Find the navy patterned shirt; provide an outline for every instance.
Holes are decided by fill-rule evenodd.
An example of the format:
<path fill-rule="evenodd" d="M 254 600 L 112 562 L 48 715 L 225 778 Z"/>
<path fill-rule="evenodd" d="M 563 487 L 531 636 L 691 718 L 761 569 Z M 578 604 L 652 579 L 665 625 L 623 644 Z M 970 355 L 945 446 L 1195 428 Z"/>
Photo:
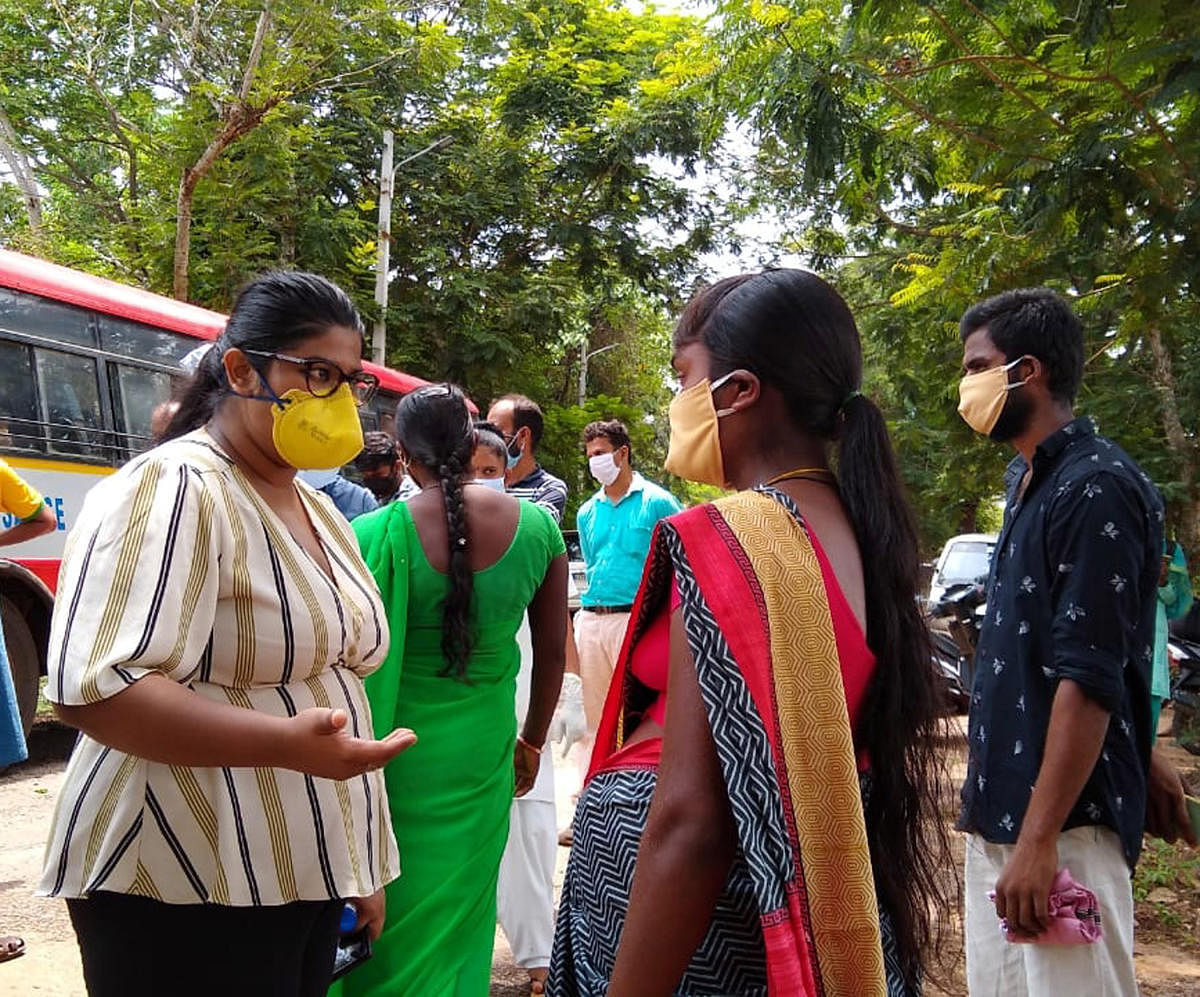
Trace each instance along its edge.
<path fill-rule="evenodd" d="M 1118 445 L 1096 434 L 1089 418 L 1078 418 L 1045 440 L 1035 451 L 1032 474 L 1023 497 L 1018 495 L 1027 464 L 1020 455 L 1009 465 L 1006 480 L 1008 502 L 988 581 L 987 615 L 979 640 L 968 727 L 968 767 L 959 826 L 995 843 L 1015 843 L 1041 764 L 1053 699 L 1059 679 L 1068 678 L 1112 714 L 1100 758 L 1063 826 L 1102 825 L 1116 830 L 1131 868 L 1141 849 L 1150 747 L 1149 691 L 1156 597 L 1162 545 L 1163 513 L 1160 497 L 1149 479 Z"/>
<path fill-rule="evenodd" d="M 520 481 L 507 487 L 507 494 L 518 499 L 526 499 L 548 510 L 561 527 L 568 496 L 567 488 L 564 482 L 537 465 L 530 474 Z"/>

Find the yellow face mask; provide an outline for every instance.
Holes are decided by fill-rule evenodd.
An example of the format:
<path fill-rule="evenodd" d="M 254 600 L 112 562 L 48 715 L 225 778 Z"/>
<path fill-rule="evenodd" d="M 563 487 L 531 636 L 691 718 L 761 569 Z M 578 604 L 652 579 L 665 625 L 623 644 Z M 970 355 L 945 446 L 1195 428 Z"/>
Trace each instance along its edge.
<path fill-rule="evenodd" d="M 714 485 L 723 488 L 727 487 L 719 438 L 719 419 L 732 413 L 733 409 L 715 410 L 712 393 L 732 376 L 731 372 L 713 382 L 705 379 L 680 392 L 673 400 L 669 408 L 670 438 L 668 453 L 664 466 L 668 472 L 690 481 Z"/>
<path fill-rule="evenodd" d="M 343 382 L 330 396 L 318 397 L 302 389 L 290 389 L 277 399 L 271 410 L 273 418 L 272 438 L 279 456 L 290 465 L 300 470 L 335 468 L 346 464 L 361 452 L 364 442 L 357 406 L 349 386 Z"/>
<path fill-rule="evenodd" d="M 989 435 L 996 424 L 1005 405 L 1009 391 L 1024 385 L 1025 381 L 1009 383 L 1007 376 L 1008 371 L 1027 357 L 1022 356 L 1009 363 L 964 376 L 959 383 L 960 402 L 958 412 L 971 428 L 982 435 Z"/>

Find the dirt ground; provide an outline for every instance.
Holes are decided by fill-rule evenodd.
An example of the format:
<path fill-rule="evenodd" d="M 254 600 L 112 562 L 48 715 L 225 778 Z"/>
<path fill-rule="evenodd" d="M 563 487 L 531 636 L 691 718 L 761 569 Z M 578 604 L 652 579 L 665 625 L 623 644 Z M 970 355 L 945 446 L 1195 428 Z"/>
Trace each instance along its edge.
<path fill-rule="evenodd" d="M 71 735 L 63 729 L 48 725 L 36 729 L 31 741 L 33 760 L 0 773 L 0 934 L 18 934 L 26 940 L 27 955 L 0 965 L 0 997 L 39 995 L 47 997 L 79 997 L 84 994 L 78 953 L 64 903 L 34 897 L 46 834 L 62 782 Z M 1159 843 L 1148 849 L 1135 882 L 1135 894 L 1145 894 L 1138 900 L 1135 956 L 1141 993 L 1147 997 L 1193 997 L 1200 992 L 1200 855 Z M 490 997 L 523 997 L 528 991 L 526 975 L 513 964 L 502 934 L 498 930 Z M 960 957 L 944 988 L 930 984 L 925 991 L 934 997 L 965 994 Z M 1200 759 L 1168 744 L 1177 764 L 1189 775 L 1194 786 L 1200 787 Z M 945 745 L 951 761 L 951 781 L 961 777 L 961 734 L 955 733 Z M 956 787 L 947 786 L 946 810 L 949 817 Z M 560 850 L 558 882 L 565 864 L 566 850 Z M 570 776 L 564 772 L 559 786 L 570 786 Z M 956 835 L 955 846 L 961 861 L 962 841 Z M 559 792 L 564 801 L 570 792 Z"/>

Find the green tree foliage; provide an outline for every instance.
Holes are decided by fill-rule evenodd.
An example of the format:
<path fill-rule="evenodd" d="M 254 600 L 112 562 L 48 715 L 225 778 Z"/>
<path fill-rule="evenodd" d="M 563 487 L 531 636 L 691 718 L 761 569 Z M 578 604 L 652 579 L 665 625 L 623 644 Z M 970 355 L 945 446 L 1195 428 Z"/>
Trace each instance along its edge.
<path fill-rule="evenodd" d="M 371 319 L 381 131 L 395 130 L 397 163 L 441 137 L 452 145 L 403 166 L 397 171 L 392 226 L 388 361 L 423 376 L 459 380 L 481 404 L 504 391 L 525 391 L 575 429 L 593 417 L 623 417 L 647 447 L 666 439 L 663 425 L 644 422 L 646 413 L 666 412 L 666 330 L 699 255 L 717 244 L 722 222 L 716 200 L 687 177 L 711 139 L 713 115 L 698 84 L 706 68 L 702 30 L 694 18 L 628 10 L 608 0 L 534 0 L 512 5 L 470 0 L 455 5 L 273 0 L 249 11 L 203 0 L 66 3 L 0 0 L 0 153 L 36 176 L 40 218 L 29 215 L 17 186 L 0 186 L 0 239 L 59 261 L 225 310 L 245 279 L 270 266 L 300 266 L 322 271 L 349 289 Z M 625 400 L 602 411 L 594 400 L 576 411 L 580 355 L 610 344 L 590 365 L 587 393 Z M 582 484 L 581 446 L 564 438 L 553 459 Z"/>
<path fill-rule="evenodd" d="M 271 265 L 315 268 L 345 285 L 371 318 L 381 130 L 395 130 L 397 162 L 447 135 L 454 143 L 397 171 L 392 227 L 388 362 L 427 376 L 458 379 L 480 403 L 513 389 L 540 399 L 549 413 L 546 464 L 588 491 L 578 432 L 591 417 L 621 417 L 631 425 L 643 469 L 655 471 L 666 448 L 668 332 L 705 254 L 730 242 L 730 219 L 769 212 L 784 224 L 780 253 L 799 253 L 832 277 L 856 308 L 870 361 L 869 389 L 887 408 L 929 548 L 990 516 L 1006 452 L 973 436 L 955 415 L 959 316 L 970 303 L 1004 288 L 1045 283 L 1072 296 L 1085 320 L 1089 361 L 1081 407 L 1131 450 L 1165 491 L 1180 534 L 1200 550 L 1200 360 L 1198 343 L 1200 10 L 1195 4 L 1098 0 L 723 0 L 711 22 L 603 0 L 463 0 L 457 4 L 272 0 L 245 10 L 205 0 L 0 1 L 0 172 L 0 241 L 86 269 L 224 309 L 243 280 Z M 588 363 L 585 406 L 577 405 L 581 357 L 611 345 Z"/>
<path fill-rule="evenodd" d="M 994 490 L 1002 457 L 990 443 L 972 440 L 953 415 L 959 349 L 955 321 L 970 302 L 1007 288 L 1042 284 L 1073 296 L 1087 328 L 1088 363 L 1081 407 L 1130 450 L 1165 490 L 1175 523 L 1194 549 L 1200 549 L 1200 468 L 1195 431 L 1199 401 L 1195 373 L 1200 221 L 1198 98 L 1200 88 L 1200 7 L 1166 1 L 1129 4 L 1090 0 L 973 3 L 969 0 L 772 3 L 731 0 L 723 4 L 721 84 L 727 103 L 756 129 L 758 197 L 786 205 L 792 248 L 809 254 L 820 268 L 833 268 L 855 306 L 874 360 L 875 392 L 886 402 L 929 539 L 968 526 Z"/>

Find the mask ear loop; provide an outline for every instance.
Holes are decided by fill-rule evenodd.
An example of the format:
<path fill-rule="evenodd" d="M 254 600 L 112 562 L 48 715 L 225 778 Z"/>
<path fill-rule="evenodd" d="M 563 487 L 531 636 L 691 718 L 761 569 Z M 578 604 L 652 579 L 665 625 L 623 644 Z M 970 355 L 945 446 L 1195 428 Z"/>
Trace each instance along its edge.
<path fill-rule="evenodd" d="M 1030 376 L 1022 381 L 1006 383 L 1005 390 L 1007 392 L 1023 386 L 1027 385 L 1034 375 L 1030 373 Z M 1010 363 L 1005 365 L 1004 370 L 1007 372 L 1023 361 L 1035 359 L 1027 355 L 1023 355 Z"/>
<path fill-rule="evenodd" d="M 222 363 L 221 374 L 225 384 L 225 390 L 233 396 L 250 400 L 258 400 L 272 403 L 278 405 L 281 410 L 285 410 L 292 399 L 282 399 L 272 388 L 260 370 L 251 363 L 251 367 L 255 372 L 260 382 L 268 394 L 242 394 L 234 390 L 229 382 L 227 373 Z"/>
<path fill-rule="evenodd" d="M 709 384 L 710 398 L 715 392 L 715 391 L 726 384 L 736 371 L 731 371 Z M 735 412 L 735 408 L 715 409 L 715 402 L 714 404 L 715 414 L 718 419 L 729 415 Z"/>

